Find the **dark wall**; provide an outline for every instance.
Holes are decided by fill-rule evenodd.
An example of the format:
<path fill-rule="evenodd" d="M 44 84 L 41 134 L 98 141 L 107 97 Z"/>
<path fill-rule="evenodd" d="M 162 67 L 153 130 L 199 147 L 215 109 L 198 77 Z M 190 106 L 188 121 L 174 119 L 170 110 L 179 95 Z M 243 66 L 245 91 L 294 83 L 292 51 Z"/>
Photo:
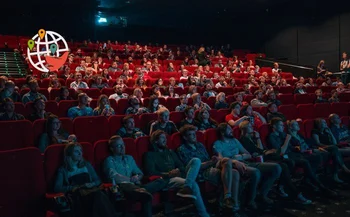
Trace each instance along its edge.
<path fill-rule="evenodd" d="M 298 22 L 291 23 L 290 21 L 291 17 L 284 17 L 277 23 L 273 25 L 275 29 L 270 29 L 271 33 L 267 38 L 266 43 L 262 46 L 267 55 L 271 57 L 282 58 L 287 58 L 289 62 L 294 62 L 303 65 L 317 65 L 321 59 L 325 60 L 326 64 L 330 70 L 335 72 L 339 70 L 340 57 L 342 52 L 346 51 L 350 51 L 350 13 L 345 13 L 340 15 L 336 15 L 329 17 L 325 16 L 321 17 L 317 16 L 292 17 Z"/>

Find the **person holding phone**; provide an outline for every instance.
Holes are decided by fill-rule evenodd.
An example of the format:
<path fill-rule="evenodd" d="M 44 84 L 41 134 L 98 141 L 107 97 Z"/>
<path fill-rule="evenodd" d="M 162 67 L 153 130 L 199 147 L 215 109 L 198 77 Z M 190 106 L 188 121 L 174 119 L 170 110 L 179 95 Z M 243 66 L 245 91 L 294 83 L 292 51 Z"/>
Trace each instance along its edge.
<path fill-rule="evenodd" d="M 100 96 L 97 103 L 98 103 L 98 107 L 95 108 L 93 112 L 94 116 L 110 116 L 115 114 L 113 107 L 112 109 L 109 103 L 108 96 L 103 94 L 103 95 Z"/>

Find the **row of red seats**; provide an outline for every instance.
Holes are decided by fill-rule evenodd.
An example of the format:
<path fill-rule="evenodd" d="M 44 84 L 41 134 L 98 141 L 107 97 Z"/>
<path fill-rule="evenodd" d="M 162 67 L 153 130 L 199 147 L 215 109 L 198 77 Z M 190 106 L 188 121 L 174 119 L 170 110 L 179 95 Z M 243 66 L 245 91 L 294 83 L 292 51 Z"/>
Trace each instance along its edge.
<path fill-rule="evenodd" d="M 122 125 L 121 121 L 125 115 L 115 115 L 107 118 L 103 116 L 85 117 L 78 117 L 73 120 L 61 116 L 62 127 L 70 133 L 74 133 L 78 137 L 79 141 L 89 142 L 93 143 L 98 140 L 102 139 L 106 139 L 110 136 L 115 134 L 116 132 Z M 4 150 L 8 149 L 21 148 L 24 144 L 30 146 L 39 144 L 38 143 L 39 136 L 45 131 L 45 120 L 37 120 L 33 123 L 26 120 L 22 121 L 10 121 L 0 122 L 0 130 L 3 134 L 8 136 L 3 138 L 3 144 L 0 149 Z M 287 116 L 285 117 L 289 120 L 300 118 L 304 120 L 318 118 L 318 117 L 327 118 L 332 113 L 336 113 L 341 116 L 350 116 L 350 103 L 333 103 L 331 104 L 305 104 L 294 106 L 296 105 L 281 105 L 278 110 Z M 157 119 L 157 113 L 149 113 L 138 116 L 135 116 L 135 126 L 144 129 L 152 121 Z M 225 116 L 230 113 L 229 109 L 210 110 L 210 111 L 211 117 L 219 123 L 225 122 Z M 185 117 L 183 112 L 170 112 L 170 120 L 178 124 Z M 267 114 L 267 107 L 261 107 L 259 108 L 254 108 L 254 110 L 259 112 L 264 116 Z"/>

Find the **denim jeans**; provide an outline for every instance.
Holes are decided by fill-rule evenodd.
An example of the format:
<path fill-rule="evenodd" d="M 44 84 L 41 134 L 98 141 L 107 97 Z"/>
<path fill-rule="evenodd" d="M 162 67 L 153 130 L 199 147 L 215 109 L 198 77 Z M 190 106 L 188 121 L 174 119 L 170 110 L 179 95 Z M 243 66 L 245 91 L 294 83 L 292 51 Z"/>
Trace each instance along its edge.
<path fill-rule="evenodd" d="M 207 212 L 204 204 L 198 184 L 196 183 L 196 179 L 200 169 L 201 165 L 201 161 L 197 158 L 194 158 L 187 164 L 186 169 L 186 178 L 176 177 L 171 178 L 168 185 L 168 188 L 182 188 L 186 186 L 187 186 L 192 189 L 194 195 L 197 199 L 194 201 L 194 205 L 196 206 L 199 216 L 204 217 L 208 217 L 210 216 Z"/>

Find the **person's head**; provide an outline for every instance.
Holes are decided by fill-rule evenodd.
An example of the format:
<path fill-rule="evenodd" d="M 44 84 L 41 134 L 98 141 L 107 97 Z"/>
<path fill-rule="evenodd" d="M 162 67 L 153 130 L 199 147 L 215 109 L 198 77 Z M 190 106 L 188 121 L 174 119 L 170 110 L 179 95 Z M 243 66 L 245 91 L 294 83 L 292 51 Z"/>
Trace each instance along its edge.
<path fill-rule="evenodd" d="M 314 82 L 313 78 L 309 78 L 308 80 L 309 84 L 312 84 L 310 85 L 314 84 Z"/>
<path fill-rule="evenodd" d="M 72 171 L 75 164 L 79 168 L 81 168 L 85 166 L 85 161 L 83 157 L 83 151 L 82 147 L 79 143 L 75 143 L 74 142 L 67 144 L 64 150 L 64 166 L 68 171 Z"/>
<path fill-rule="evenodd" d="M 125 145 L 123 139 L 119 135 L 115 135 L 111 137 L 108 142 L 109 150 L 111 151 L 112 155 L 117 156 L 121 156 L 125 155 Z"/>
<path fill-rule="evenodd" d="M 276 61 L 274 64 L 274 68 L 277 68 L 275 69 L 279 68 L 279 65 Z"/>
<path fill-rule="evenodd" d="M 61 122 L 58 117 L 58 116 L 52 114 L 47 118 L 46 125 L 46 131 L 50 136 L 52 132 L 56 132 L 60 130 L 61 126 Z"/>
<path fill-rule="evenodd" d="M 254 93 L 255 98 L 261 100 L 263 95 L 263 92 L 260 90 L 256 90 Z"/>
<path fill-rule="evenodd" d="M 15 83 L 13 81 L 9 80 L 7 81 L 6 81 L 5 85 L 5 89 L 11 94 L 14 92 L 15 88 Z"/>
<path fill-rule="evenodd" d="M 187 104 L 188 102 L 187 96 L 188 95 L 184 94 L 179 97 L 180 99 L 180 103 L 183 104 Z"/>
<path fill-rule="evenodd" d="M 129 115 L 125 116 L 122 120 L 122 122 L 124 127 L 127 131 L 131 131 L 135 129 L 135 121 L 133 116 L 132 115 Z"/>
<path fill-rule="evenodd" d="M 5 98 L 2 103 L 4 111 L 8 113 L 11 113 L 15 111 L 15 105 L 12 99 L 10 98 Z"/>
<path fill-rule="evenodd" d="M 192 94 L 192 96 L 193 104 L 197 104 L 201 103 L 201 97 L 199 93 L 196 93 Z"/>
<path fill-rule="evenodd" d="M 82 79 L 82 74 L 80 72 L 76 72 L 75 74 L 75 78 L 77 82 L 81 81 Z"/>
<path fill-rule="evenodd" d="M 304 84 L 305 80 L 305 78 L 301 76 L 299 78 L 299 82 L 303 84 Z"/>
<path fill-rule="evenodd" d="M 159 104 L 159 100 L 157 96 L 153 95 L 152 97 L 151 95 L 149 102 L 149 106 L 148 106 L 150 110 L 157 109 L 158 109 Z"/>
<path fill-rule="evenodd" d="M 347 53 L 345 52 L 342 53 L 342 58 L 345 59 L 347 59 Z"/>
<path fill-rule="evenodd" d="M 274 133 L 275 132 L 282 133 L 284 130 L 284 125 L 282 119 L 278 118 L 272 118 L 270 122 L 271 127 Z"/>
<path fill-rule="evenodd" d="M 222 123 L 218 125 L 217 130 L 218 133 L 221 139 L 229 139 L 234 138 L 233 133 L 231 126 L 226 123 Z"/>
<path fill-rule="evenodd" d="M 60 96 L 66 99 L 68 96 L 69 98 L 69 89 L 65 86 L 64 86 L 60 88 Z"/>
<path fill-rule="evenodd" d="M 278 82 L 277 81 L 277 77 L 276 76 L 272 76 L 271 78 L 271 82 L 274 83 Z"/>
<path fill-rule="evenodd" d="M 208 120 L 210 119 L 210 114 L 208 109 L 204 108 L 202 108 L 198 113 L 197 118 L 199 121 Z"/>
<path fill-rule="evenodd" d="M 340 115 L 338 115 L 334 113 L 329 115 L 329 120 L 331 124 L 337 125 L 341 124 L 341 120 L 339 116 Z"/>
<path fill-rule="evenodd" d="M 191 125 L 186 125 L 182 127 L 181 126 L 180 133 L 182 138 L 186 145 L 187 144 L 196 144 L 197 142 L 196 134 L 197 128 L 195 126 Z"/>
<path fill-rule="evenodd" d="M 166 133 L 164 131 L 160 130 L 155 130 L 151 135 L 150 141 L 152 146 L 155 151 L 167 149 L 167 140 Z"/>
<path fill-rule="evenodd" d="M 206 86 L 206 90 L 208 90 L 208 91 L 212 90 L 212 85 L 209 83 L 207 83 Z"/>
<path fill-rule="evenodd" d="M 243 100 L 243 94 L 241 93 L 236 93 L 234 96 L 236 101 L 238 102 L 242 102 Z"/>
<path fill-rule="evenodd" d="M 140 107 L 140 103 L 139 99 L 135 96 L 131 96 L 131 98 L 130 96 L 128 102 L 131 107 L 135 109 L 139 109 Z"/>
<path fill-rule="evenodd" d="M 139 88 L 135 88 L 133 94 L 135 96 L 139 99 L 141 99 L 143 97 L 143 93 L 141 89 Z"/>
<path fill-rule="evenodd" d="M 299 123 L 295 120 L 291 120 L 287 122 L 288 130 L 292 132 L 298 132 L 300 129 Z"/>
<path fill-rule="evenodd" d="M 162 86 L 163 84 L 163 80 L 164 79 L 160 78 L 156 81 L 156 85 Z"/>
<path fill-rule="evenodd" d="M 107 95 L 103 94 L 98 98 L 98 99 L 97 103 L 99 108 L 102 109 L 103 109 L 107 106 L 105 105 L 109 105 L 109 100 Z"/>
<path fill-rule="evenodd" d="M 35 79 L 33 79 L 29 81 L 29 88 L 31 92 L 36 93 L 37 92 L 39 88 L 38 83 Z"/>
<path fill-rule="evenodd" d="M 277 105 L 274 103 L 269 103 L 268 105 L 268 109 L 270 113 L 276 113 L 278 110 Z"/>
<path fill-rule="evenodd" d="M 238 116 L 240 115 L 240 111 L 241 107 L 239 102 L 235 101 L 236 102 L 231 103 L 230 108 L 231 114 L 236 115 L 234 116 Z"/>
<path fill-rule="evenodd" d="M 316 97 L 322 97 L 322 93 L 323 94 L 321 89 L 317 89 L 315 92 Z"/>
<path fill-rule="evenodd" d="M 240 112 L 242 116 L 248 115 L 246 116 L 252 116 L 253 114 L 253 110 L 251 105 L 247 104 L 245 106 L 244 104 L 241 108 L 241 111 Z"/>
<path fill-rule="evenodd" d="M 332 98 L 338 98 L 338 94 L 337 90 L 332 90 L 331 93 Z"/>
<path fill-rule="evenodd" d="M 186 118 L 192 120 L 190 119 L 194 119 L 195 110 L 194 109 L 192 106 L 189 106 L 185 108 L 184 113 L 186 117 Z"/>
<path fill-rule="evenodd" d="M 45 102 L 42 98 L 38 98 L 34 100 L 33 104 L 35 111 L 39 112 L 45 110 Z"/>
<path fill-rule="evenodd" d="M 155 84 L 155 85 L 152 86 L 152 94 L 158 94 L 158 93 L 160 90 L 159 86 Z"/>
<path fill-rule="evenodd" d="M 254 130 L 252 124 L 247 120 L 242 121 L 239 125 L 239 128 L 241 132 L 242 137 L 243 136 L 247 136 L 245 135 L 250 134 L 254 132 Z"/>
<path fill-rule="evenodd" d="M 226 97 L 224 92 L 220 92 L 216 97 L 216 102 L 225 102 Z"/>
<path fill-rule="evenodd" d="M 269 99 L 272 100 L 276 100 L 276 93 L 274 91 L 270 91 L 268 95 Z"/>
<path fill-rule="evenodd" d="M 88 97 L 86 93 L 80 93 L 78 96 L 78 101 L 80 105 L 87 106 L 88 104 Z"/>
<path fill-rule="evenodd" d="M 159 111 L 157 111 L 158 117 L 158 121 L 163 124 L 167 123 L 169 120 L 169 110 L 163 107 L 157 110 Z"/>

